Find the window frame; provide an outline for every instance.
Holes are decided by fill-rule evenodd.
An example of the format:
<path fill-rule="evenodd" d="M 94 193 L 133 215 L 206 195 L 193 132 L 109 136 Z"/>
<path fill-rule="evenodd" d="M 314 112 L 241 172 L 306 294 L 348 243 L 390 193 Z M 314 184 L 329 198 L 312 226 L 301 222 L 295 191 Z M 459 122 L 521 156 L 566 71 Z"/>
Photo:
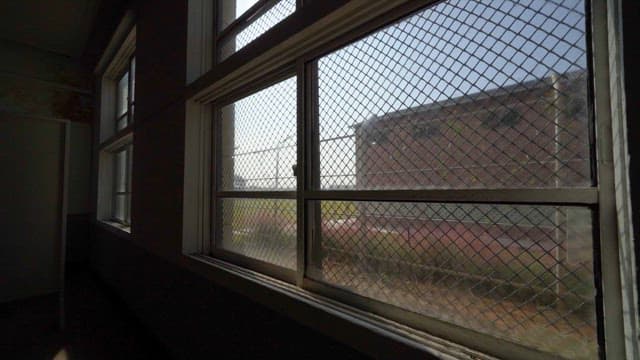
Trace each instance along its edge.
<path fill-rule="evenodd" d="M 130 236 L 131 228 L 132 173 L 133 169 L 134 108 L 135 102 L 133 85 L 135 81 L 135 53 L 136 31 L 132 15 L 128 13 L 123 20 L 100 61 L 96 70 L 100 92 L 99 125 L 97 135 L 97 139 L 98 185 L 98 197 L 96 205 L 96 221 L 110 229 L 126 236 Z M 116 155 L 121 151 L 125 151 L 126 156 L 125 177 L 125 192 L 118 191 L 116 187 L 118 173 Z M 119 84 L 123 77 L 127 75 L 126 111 L 119 115 L 120 101 L 121 94 Z M 116 197 L 123 194 L 129 199 L 125 202 L 124 218 L 120 219 L 115 216 Z M 119 127 L 120 122 L 124 122 L 124 127 Z"/>
<path fill-rule="evenodd" d="M 342 33 L 320 43 L 310 50 L 301 51 L 302 55 L 292 56 L 298 79 L 298 186 L 296 194 L 298 214 L 298 269 L 294 281 L 287 281 L 303 291 L 322 295 L 362 310 L 371 312 L 423 331 L 493 354 L 518 354 L 525 358 L 542 355 L 516 344 L 505 346 L 508 342 L 498 341 L 487 335 L 482 335 L 471 345 L 464 338 L 479 336 L 474 331 L 429 320 L 429 326 L 424 327 L 425 318 L 371 299 L 349 294 L 305 277 L 305 265 L 309 244 L 313 244 L 314 221 L 314 205 L 321 200 L 357 200 L 524 204 L 557 204 L 589 207 L 593 212 L 595 276 L 599 285 L 596 293 L 598 338 L 601 352 L 612 358 L 624 351 L 621 305 L 619 295 L 621 290 L 619 268 L 609 264 L 618 265 L 613 180 L 608 155 L 611 151 L 609 101 L 608 96 L 598 95 L 608 91 L 607 44 L 606 2 L 602 0 L 586 0 L 587 42 L 590 105 L 589 114 L 590 124 L 596 128 L 590 133 L 599 140 L 591 144 L 592 165 L 597 171 L 592 173 L 593 187 L 545 189 L 371 190 L 361 191 L 321 190 L 310 175 L 320 173 L 311 169 L 319 164 L 319 149 L 316 139 L 318 121 L 312 121 L 314 104 L 307 95 L 312 93 L 317 76 L 311 65 L 315 59 L 361 38 L 418 10 L 433 5 L 435 1 L 403 1 L 390 12 L 381 12 L 382 16 L 374 16 Z M 249 85 L 228 86 L 225 74 L 241 73 L 242 67 L 224 69 L 221 75 L 204 74 L 205 82 L 194 84 L 191 88 L 190 106 L 216 106 L 216 102 L 232 93 L 242 93 Z M 217 263 L 206 250 L 194 252 L 183 246 L 184 253 L 200 260 L 204 257 L 208 263 Z M 229 258 L 219 257 L 260 272 L 251 262 L 247 266 Z M 257 77 L 246 76 L 246 84 L 250 84 Z M 268 76 L 273 70 L 265 68 L 261 76 Z M 215 211 L 212 206 L 210 219 L 215 219 Z M 239 277 L 242 270 L 234 270 Z M 215 162 L 210 169 L 215 172 Z M 290 59 L 282 63 L 292 64 Z M 206 244 L 199 249 L 206 249 Z"/>
<path fill-rule="evenodd" d="M 278 266 L 261 260 L 251 258 L 222 249 L 215 245 L 216 238 L 220 238 L 222 218 L 218 216 L 223 199 L 263 199 L 296 200 L 297 191 L 281 191 L 277 190 L 267 191 L 221 190 L 219 177 L 221 173 L 215 170 L 221 168 L 221 153 L 220 149 L 222 119 L 220 110 L 224 107 L 267 88 L 280 82 L 297 76 L 295 69 L 289 66 L 276 73 L 270 74 L 259 81 L 235 91 L 219 99 L 212 104 L 212 116 L 213 122 L 212 126 L 211 159 L 211 169 L 214 169 L 211 179 L 210 222 L 210 238 L 209 251 L 211 255 L 218 257 L 274 277 L 287 282 L 294 283 L 296 278 L 296 271 Z"/>
<path fill-rule="evenodd" d="M 128 76 L 127 83 L 127 91 L 126 100 L 127 98 L 126 111 L 122 114 L 118 115 L 118 111 L 120 107 L 120 90 L 118 86 L 115 87 L 116 91 L 115 100 L 116 98 L 116 108 L 114 124 L 115 124 L 115 132 L 117 133 L 133 125 L 134 117 L 133 111 L 135 104 L 133 85 L 135 81 L 135 53 L 129 56 L 127 67 L 122 70 L 119 76 L 117 76 L 116 85 L 120 82 L 125 75 Z M 125 125 L 121 128 L 119 127 L 119 123 L 125 119 Z"/>
<path fill-rule="evenodd" d="M 132 190 L 131 189 L 131 173 L 133 158 L 132 154 L 133 150 L 133 146 L 132 142 L 128 142 L 116 149 L 110 150 L 110 153 L 113 158 L 114 165 L 114 179 L 117 179 L 120 175 L 120 171 L 118 168 L 117 154 L 124 152 L 125 160 L 124 175 L 125 183 L 124 181 L 125 191 L 119 191 L 118 188 L 117 180 L 113 180 L 112 205 L 112 213 L 110 221 L 121 225 L 125 227 L 129 227 L 131 222 L 131 215 L 130 206 Z M 115 215 L 117 204 L 117 197 L 123 195 L 127 198 L 124 210 L 124 215 L 122 220 Z"/>
<path fill-rule="evenodd" d="M 222 27 L 224 11 L 223 12 L 224 0 L 214 0 L 214 19 L 213 23 L 212 60 L 214 65 L 224 62 L 231 57 L 246 47 L 245 46 L 222 58 L 221 54 L 222 46 L 219 46 L 232 39 L 254 23 L 264 14 L 277 5 L 281 0 L 259 0 L 242 14 L 227 24 L 224 28 Z M 296 9 L 289 17 L 296 13 L 302 6 L 304 0 L 295 0 L 296 4 Z M 281 21 L 273 26 L 251 42 L 256 42 L 261 37 L 272 30 L 275 27 L 283 21 Z"/>

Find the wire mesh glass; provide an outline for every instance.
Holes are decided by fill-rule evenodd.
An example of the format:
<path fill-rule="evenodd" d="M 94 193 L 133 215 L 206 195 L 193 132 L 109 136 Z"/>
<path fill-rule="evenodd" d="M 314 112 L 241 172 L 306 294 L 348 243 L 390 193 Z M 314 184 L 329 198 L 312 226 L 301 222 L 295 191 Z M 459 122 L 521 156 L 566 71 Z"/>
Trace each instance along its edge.
<path fill-rule="evenodd" d="M 127 71 L 119 80 L 117 85 L 116 104 L 117 102 L 116 116 L 119 117 L 127 113 L 128 109 L 129 84 L 129 72 Z"/>
<path fill-rule="evenodd" d="M 239 17 L 243 15 L 247 10 L 256 4 L 259 0 L 226 0 L 218 2 L 220 6 L 220 30 L 223 30 L 234 21 Z"/>
<path fill-rule="evenodd" d="M 440 2 L 317 60 L 319 86 L 318 107 L 320 134 L 320 185 L 322 189 L 392 189 L 512 187 L 567 187 L 592 185 L 589 154 L 588 97 L 585 5 L 582 0 L 501 0 L 495 1 L 454 0 Z"/>
<path fill-rule="evenodd" d="M 293 169 L 297 161 L 296 136 L 297 123 L 296 78 L 292 77 L 235 102 L 220 109 L 221 176 L 220 183 L 220 190 L 245 190 L 260 191 L 293 190 L 297 187 Z"/>
<path fill-rule="evenodd" d="M 280 22 L 296 11 L 296 0 L 281 0 L 274 5 L 253 21 L 245 28 L 237 34 L 231 35 L 227 38 L 222 40 L 219 52 L 219 57 L 221 61 L 225 59 L 250 43 L 266 32 Z M 231 13 L 224 16 L 231 20 Z M 229 20 L 222 20 L 223 25 Z"/>
<path fill-rule="evenodd" d="M 222 220 L 220 241 L 216 243 L 216 247 L 251 258 L 290 269 L 296 269 L 296 200 L 270 199 L 248 199 L 226 198 L 220 200 L 221 216 Z"/>
<path fill-rule="evenodd" d="M 116 192 L 126 192 L 128 189 L 128 159 L 127 148 L 117 152 L 114 155 L 115 177 L 114 175 L 115 189 Z"/>
<path fill-rule="evenodd" d="M 592 358 L 597 356 L 594 277 L 593 273 L 591 212 L 588 208 L 520 205 L 331 201 L 315 202 L 320 211 L 319 238 L 310 246 L 308 276 L 353 293 L 374 299 L 423 315 L 452 323 L 540 350 L 569 358 Z"/>

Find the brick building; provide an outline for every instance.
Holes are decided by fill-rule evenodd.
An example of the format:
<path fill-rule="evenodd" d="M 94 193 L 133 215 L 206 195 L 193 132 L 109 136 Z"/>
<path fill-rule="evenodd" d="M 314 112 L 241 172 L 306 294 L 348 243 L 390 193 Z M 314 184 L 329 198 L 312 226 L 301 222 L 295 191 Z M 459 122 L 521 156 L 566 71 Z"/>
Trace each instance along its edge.
<path fill-rule="evenodd" d="M 355 126 L 356 160 L 356 189 L 503 188 L 535 187 L 544 188 L 586 186 L 591 185 L 591 171 L 589 157 L 590 142 L 586 108 L 586 72 L 574 72 L 534 80 L 493 90 L 479 92 L 373 117 Z M 586 224 L 573 223 L 570 208 L 475 204 L 436 204 L 416 203 L 409 206 L 390 203 L 361 202 L 358 206 L 359 222 L 372 233 L 393 231 L 410 246 L 431 247 L 430 241 L 446 247 L 457 247 L 466 256 L 474 257 L 479 253 L 484 260 L 505 252 L 507 264 L 524 252 L 532 254 L 545 264 L 553 264 L 565 257 L 575 263 L 587 263 L 591 258 L 574 255 L 584 253 L 591 245 L 584 231 L 590 231 Z"/>

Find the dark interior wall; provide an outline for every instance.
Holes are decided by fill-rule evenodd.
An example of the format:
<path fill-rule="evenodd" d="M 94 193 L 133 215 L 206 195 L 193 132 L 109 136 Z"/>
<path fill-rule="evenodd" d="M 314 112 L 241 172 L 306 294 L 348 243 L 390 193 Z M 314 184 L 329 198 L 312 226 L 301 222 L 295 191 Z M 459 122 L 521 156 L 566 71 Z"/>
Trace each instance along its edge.
<path fill-rule="evenodd" d="M 37 122 L 59 123 L 52 119 L 70 120 L 70 156 L 68 166 L 69 171 L 67 187 L 68 191 L 67 243 L 67 259 L 80 262 L 88 257 L 87 244 L 89 224 L 90 202 L 89 179 L 87 175 L 91 169 L 91 128 L 92 110 L 91 71 L 82 61 L 12 41 L 0 39 L 0 117 L 33 124 L 34 133 L 29 142 L 24 143 L 31 148 L 34 143 L 41 144 L 43 149 L 46 141 L 50 141 L 53 134 L 39 134 L 36 138 Z M 23 150 L 20 165 L 22 169 L 34 171 L 43 158 L 27 158 Z M 54 166 L 54 170 L 48 171 L 44 175 L 54 178 L 62 177 Z M 2 240 L 9 242 L 5 233 Z"/>
<path fill-rule="evenodd" d="M 638 46 L 637 35 L 640 30 L 640 2 L 632 0 L 626 0 L 622 2 L 623 28 L 623 57 L 626 104 L 627 128 L 628 143 L 630 156 L 629 166 L 630 184 L 633 230 L 635 241 L 635 252 L 638 287 L 640 290 L 640 158 L 640 123 L 638 118 L 640 114 L 640 68 L 634 65 L 640 63 L 640 47 Z"/>
<path fill-rule="evenodd" d="M 138 1 L 135 7 L 137 13 L 136 30 L 137 87 L 136 94 L 136 121 L 134 125 L 134 148 L 132 218 L 132 238 L 122 237 L 98 225 L 93 228 L 91 255 L 92 267 L 178 359 L 210 358 L 223 353 L 226 357 L 262 358 L 276 354 L 288 358 L 314 358 L 336 356 L 343 358 L 358 358 L 360 354 L 250 300 L 218 286 L 203 277 L 181 267 L 178 260 L 181 252 L 182 198 L 185 106 L 183 96 L 185 80 L 187 1 Z"/>

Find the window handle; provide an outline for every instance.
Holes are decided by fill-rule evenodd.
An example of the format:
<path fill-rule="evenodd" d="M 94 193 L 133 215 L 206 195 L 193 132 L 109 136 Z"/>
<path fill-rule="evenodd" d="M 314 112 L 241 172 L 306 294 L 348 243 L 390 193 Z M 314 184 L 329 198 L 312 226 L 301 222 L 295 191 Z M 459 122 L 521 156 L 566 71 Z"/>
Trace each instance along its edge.
<path fill-rule="evenodd" d="M 298 168 L 297 164 L 293 164 L 292 167 L 293 172 L 293 176 L 296 177 L 298 176 Z"/>

